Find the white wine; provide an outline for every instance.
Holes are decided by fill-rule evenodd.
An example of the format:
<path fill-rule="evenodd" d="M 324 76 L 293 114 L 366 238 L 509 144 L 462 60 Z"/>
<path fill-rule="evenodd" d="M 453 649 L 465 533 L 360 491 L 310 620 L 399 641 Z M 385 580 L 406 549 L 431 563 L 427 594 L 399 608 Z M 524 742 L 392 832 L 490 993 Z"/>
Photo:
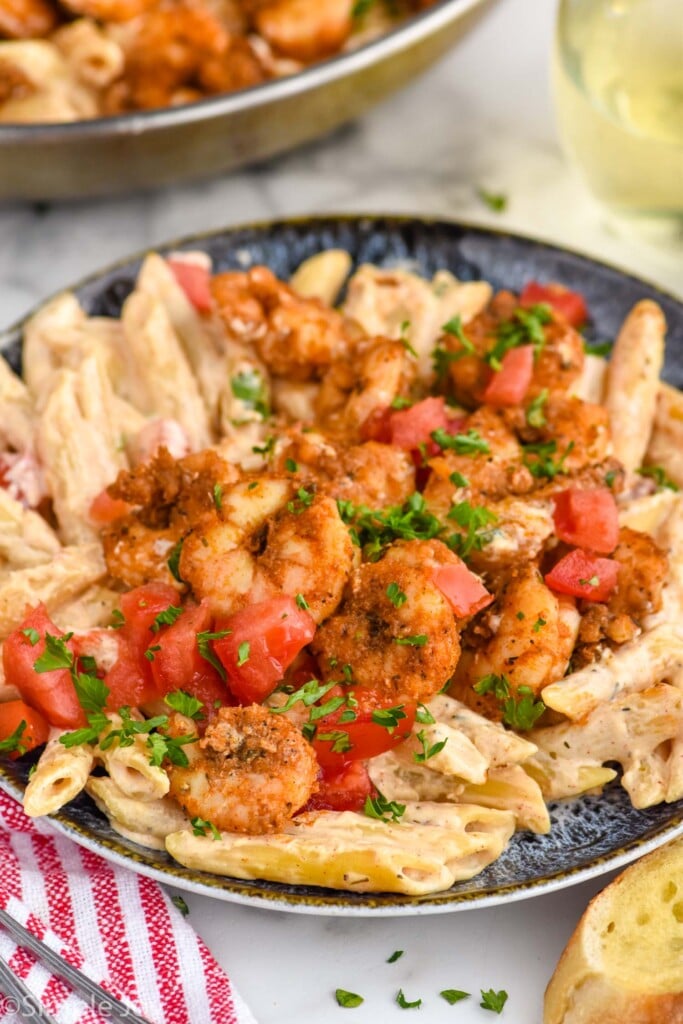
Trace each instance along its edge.
<path fill-rule="evenodd" d="M 683 0 L 560 0 L 553 70 L 554 87 L 559 125 L 564 144 L 585 175 L 590 188 L 601 201 L 624 213 L 683 217 Z"/>

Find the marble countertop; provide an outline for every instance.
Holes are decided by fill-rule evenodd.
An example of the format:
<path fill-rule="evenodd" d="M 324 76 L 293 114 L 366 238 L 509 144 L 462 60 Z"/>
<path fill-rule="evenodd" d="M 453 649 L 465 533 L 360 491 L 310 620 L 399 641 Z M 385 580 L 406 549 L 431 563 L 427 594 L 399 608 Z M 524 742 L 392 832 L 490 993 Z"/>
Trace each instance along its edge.
<path fill-rule="evenodd" d="M 0 328 L 8 325 L 46 295 L 120 256 L 176 236 L 244 221 L 294 214 L 351 211 L 405 212 L 459 218 L 534 235 L 601 257 L 683 295 L 683 240 L 673 235 L 645 238 L 607 218 L 566 163 L 557 144 L 547 78 L 555 5 L 545 0 L 501 0 L 447 59 L 361 121 L 285 158 L 230 177 L 149 194 L 80 203 L 0 207 Z M 356 1024 L 401 1021 L 411 1012 L 431 1024 L 483 1024 L 498 1018 L 479 1007 L 479 989 L 507 989 L 510 998 L 501 1018 L 507 1024 L 540 1024 L 543 989 L 573 926 L 599 883 L 593 882 L 552 895 L 491 909 L 413 918 L 373 919 L 323 918 L 257 910 L 188 896 L 192 921 L 233 978 L 261 1024 L 331 1024 L 348 1019 Z M 494 214 L 476 198 L 477 185 L 509 195 L 505 213 Z M 363 994 L 365 1003 L 351 1012 L 337 1008 L 333 994 L 337 986 Z M 446 987 L 472 991 L 471 999 L 450 1007 L 437 993 Z M 399 987 L 410 1001 L 422 997 L 422 1008 L 406 1012 L 394 1003 Z M 400 961 L 387 965 L 386 958 L 397 948 L 406 951 Z"/>

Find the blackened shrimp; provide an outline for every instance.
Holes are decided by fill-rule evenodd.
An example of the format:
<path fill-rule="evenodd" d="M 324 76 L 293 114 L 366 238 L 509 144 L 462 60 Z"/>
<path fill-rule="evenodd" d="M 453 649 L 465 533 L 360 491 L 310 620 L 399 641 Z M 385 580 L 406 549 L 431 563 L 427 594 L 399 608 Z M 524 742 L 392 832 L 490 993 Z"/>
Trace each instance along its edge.
<path fill-rule="evenodd" d="M 339 666 L 350 666 L 345 671 L 356 685 L 371 689 L 383 702 L 426 701 L 442 688 L 455 669 L 460 651 L 458 630 L 451 606 L 432 579 L 433 568 L 460 561 L 439 541 L 409 541 L 395 543 L 379 562 L 362 564 L 352 576 L 344 604 L 317 632 L 312 647 L 324 674 L 332 678 L 341 671 Z"/>
<path fill-rule="evenodd" d="M 302 595 L 314 620 L 320 623 L 336 609 L 352 567 L 354 550 L 348 531 L 341 519 L 334 499 L 297 486 L 294 478 L 262 477 L 254 480 L 244 480 L 222 493 L 219 506 L 200 521 L 184 539 L 179 567 L 180 575 L 191 587 L 196 597 L 208 600 L 215 614 L 226 614 L 277 595 Z"/>
<path fill-rule="evenodd" d="M 247 707 L 222 707 L 200 741 L 183 745 L 189 761 L 187 768 L 171 764 L 167 768 L 170 781 L 170 793 L 192 818 L 197 817 L 209 822 L 221 831 L 254 834 L 280 832 L 317 789 L 318 765 L 312 749 L 299 730 L 287 719 L 260 705 Z M 168 734 L 177 737 L 194 733 L 194 725 L 190 720 L 174 713 L 169 723 Z"/>

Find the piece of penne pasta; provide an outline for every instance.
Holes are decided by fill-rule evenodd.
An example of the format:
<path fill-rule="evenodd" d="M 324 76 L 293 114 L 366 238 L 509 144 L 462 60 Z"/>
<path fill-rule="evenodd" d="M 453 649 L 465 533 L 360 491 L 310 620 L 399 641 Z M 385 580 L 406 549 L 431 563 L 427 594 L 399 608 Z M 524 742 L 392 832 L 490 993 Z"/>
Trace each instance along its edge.
<path fill-rule="evenodd" d="M 25 791 L 23 804 L 26 814 L 33 817 L 54 813 L 80 793 L 86 785 L 94 764 L 94 750 L 89 744 L 81 744 L 67 748 L 60 741 L 56 735 L 48 743 L 43 751 L 29 780 Z"/>
<path fill-rule="evenodd" d="M 120 75 L 125 65 L 125 57 L 122 47 L 91 19 L 81 18 L 64 26 L 54 33 L 52 40 L 67 62 L 76 79 L 86 85 L 98 90 L 104 89 Z"/>
<path fill-rule="evenodd" d="M 525 771 L 525 766 L 517 765 L 491 768 L 484 783 L 478 785 L 467 783 L 459 797 L 459 802 L 469 803 L 509 812 L 514 815 L 517 829 L 530 831 L 537 834 L 547 834 L 550 830 L 550 817 L 539 783 Z"/>
<path fill-rule="evenodd" d="M 36 512 L 24 508 L 22 504 L 11 497 L 4 488 L 0 488 L 0 581 L 8 571 L 32 567 L 48 562 L 60 552 L 61 546 L 59 539 L 43 517 Z"/>
<path fill-rule="evenodd" d="M 468 781 L 481 783 L 485 781 L 488 764 L 487 760 L 461 731 L 441 722 L 419 726 L 420 740 L 415 731 L 398 749 L 397 756 L 411 764 L 415 764 L 415 757 L 428 758 L 426 763 L 429 770 Z"/>
<path fill-rule="evenodd" d="M 683 488 L 683 394 L 680 390 L 660 381 L 653 427 L 644 460 L 648 464 L 661 466 L 667 474 L 678 486 Z"/>
<path fill-rule="evenodd" d="M 663 525 L 672 512 L 674 507 L 679 500 L 675 492 L 669 489 L 664 489 L 654 493 L 630 500 L 626 503 L 619 506 L 619 526 L 629 528 L 647 533 L 656 538 Z"/>
<path fill-rule="evenodd" d="M 146 801 L 132 798 L 127 792 L 121 790 L 111 778 L 91 776 L 86 785 L 86 791 L 109 820 L 114 830 L 148 848 L 161 850 L 165 849 L 165 840 L 168 835 L 184 828 L 188 824 L 186 815 L 172 798 L 167 796 L 156 800 Z"/>
<path fill-rule="evenodd" d="M 88 545 L 74 546 L 62 548 L 49 562 L 28 568 L 15 570 L 5 579 L 0 580 L 0 640 L 6 638 L 20 623 L 27 607 L 42 601 L 50 612 L 81 593 L 105 577 L 106 569 L 100 544 L 95 543 Z"/>
<path fill-rule="evenodd" d="M 52 389 L 54 376 L 62 366 L 62 353 L 55 349 L 54 337 L 61 338 L 65 330 L 74 331 L 85 322 L 86 316 L 74 294 L 70 292 L 65 292 L 56 296 L 40 308 L 25 324 L 23 335 L 23 378 L 38 410 L 42 409 Z"/>
<path fill-rule="evenodd" d="M 32 398 L 24 382 L 14 372 L 4 358 L 0 354 L 0 448 L 10 448 L 22 452 L 32 447 L 35 427 L 35 420 Z"/>
<path fill-rule="evenodd" d="M 683 665 L 683 633 L 670 624 L 662 624 L 644 633 L 632 642 L 623 645 L 615 651 L 605 650 L 600 661 L 592 663 L 543 689 L 542 698 L 547 706 L 577 722 L 603 703 L 613 702 L 624 694 L 632 694 L 646 689 Z M 536 742 L 535 733 L 531 738 Z"/>
<path fill-rule="evenodd" d="M 608 703 L 599 705 L 585 720 L 534 730 L 533 737 L 539 749 L 525 766 L 542 787 L 549 799 L 585 791 L 585 778 L 580 773 L 588 768 L 599 769 L 608 762 L 619 762 L 623 768 L 622 784 L 629 794 L 634 807 L 644 808 L 666 800 L 669 787 L 669 762 L 671 741 L 683 738 L 683 692 L 666 683 L 659 683 L 638 693 L 623 693 Z"/>
<path fill-rule="evenodd" d="M 489 767 L 497 767 L 525 762 L 537 749 L 532 742 L 507 729 L 501 724 L 490 720 L 479 714 L 454 698 L 440 693 L 429 702 L 428 709 L 437 721 L 449 724 L 469 738 L 475 747 L 486 759 Z"/>
<path fill-rule="evenodd" d="M 121 746 L 117 738 L 106 750 L 99 744 L 95 747 L 96 758 L 101 763 L 116 786 L 133 800 L 151 802 L 161 799 L 169 793 L 169 780 L 165 771 L 161 768 L 150 764 L 150 752 L 145 734 L 136 734 L 131 745 Z M 113 729 L 120 728 L 120 717 L 112 712 L 109 716 Z"/>
<path fill-rule="evenodd" d="M 223 833 L 218 841 L 185 830 L 168 835 L 165 847 L 174 858 L 187 867 L 244 879 L 264 879 L 292 884 L 316 885 L 359 892 L 397 892 L 416 896 L 440 890 L 476 874 L 500 855 L 514 831 L 513 814 L 467 805 L 458 806 L 430 803 L 418 803 L 408 806 L 400 823 L 381 822 L 353 812 L 312 812 L 298 816 L 282 834 L 251 836 Z"/>
<path fill-rule="evenodd" d="M 122 319 L 127 347 L 146 397 L 139 410 L 148 415 L 176 419 L 186 431 L 192 451 L 206 447 L 211 440 L 208 414 L 203 402 L 196 379 L 176 333 L 164 304 L 159 298 L 136 289 L 123 304 Z"/>
<path fill-rule="evenodd" d="M 642 300 L 632 309 L 621 328 L 613 349 L 606 376 L 605 404 L 608 412 L 615 456 L 619 459 L 628 471 L 634 471 L 641 465 L 647 449 L 655 420 L 661 370 L 663 366 L 666 322 L 660 307 L 650 300 Z"/>
<path fill-rule="evenodd" d="M 85 631 L 109 625 L 112 621 L 112 612 L 120 607 L 121 593 L 101 584 L 95 584 L 76 597 L 61 604 L 52 610 L 51 616 L 56 625 L 66 631 L 72 630 Z"/>
<path fill-rule="evenodd" d="M 89 518 L 90 507 L 95 497 L 116 478 L 119 470 L 128 466 L 113 422 L 111 408 L 112 390 L 101 363 L 94 355 L 84 359 L 77 371 L 61 370 L 43 411 L 37 435 L 38 451 L 45 467 L 46 480 L 63 540 L 71 544 L 85 543 L 99 535 Z"/>
<path fill-rule="evenodd" d="M 316 298 L 329 305 L 334 305 L 352 268 L 352 261 L 348 252 L 340 249 L 329 249 L 318 253 L 303 261 L 291 277 L 289 283 L 291 288 L 304 298 Z"/>

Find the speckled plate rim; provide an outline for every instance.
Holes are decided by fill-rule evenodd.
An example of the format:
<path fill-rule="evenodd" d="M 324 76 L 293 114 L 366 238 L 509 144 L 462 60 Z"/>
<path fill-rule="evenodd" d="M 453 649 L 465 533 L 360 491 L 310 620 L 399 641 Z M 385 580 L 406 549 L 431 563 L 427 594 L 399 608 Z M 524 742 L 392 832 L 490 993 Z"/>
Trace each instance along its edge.
<path fill-rule="evenodd" d="M 113 832 L 93 838 L 88 829 L 61 812 L 43 819 L 44 825 L 115 864 L 178 889 L 220 900 L 277 911 L 327 916 L 364 917 L 408 916 L 445 913 L 496 906 L 553 892 L 585 882 L 622 867 L 662 845 L 683 835 L 683 800 L 666 823 L 656 827 L 655 834 L 640 836 L 582 866 L 564 868 L 522 883 L 498 884 L 495 889 L 460 892 L 454 889 L 421 897 L 409 897 L 396 894 L 348 894 L 342 891 L 272 885 L 272 889 L 262 887 L 264 883 L 241 880 L 195 871 L 171 861 L 160 866 L 149 863 L 144 848 L 131 849 Z M 192 235 L 154 246 L 156 252 L 190 247 L 242 232 L 265 232 L 286 228 L 299 229 L 335 223 L 361 227 L 376 223 L 384 228 L 406 228 L 415 223 L 429 230 L 453 230 L 541 247 L 561 256 L 567 256 L 616 274 L 676 305 L 683 315 L 683 302 L 652 282 L 582 252 L 531 236 L 474 223 L 406 214 L 331 214 L 241 224 Z M 122 258 L 68 286 L 77 291 L 145 257 L 147 249 Z M 0 332 L 0 351 L 17 342 L 27 319 L 51 298 L 47 298 L 21 319 Z M 10 778 L 7 763 L 0 762 L 0 789 L 20 801 L 23 789 Z M 363 903 L 351 902 L 353 897 L 362 897 Z"/>
<path fill-rule="evenodd" d="M 48 141 L 75 136 L 85 139 L 91 136 L 126 134 L 138 134 L 149 129 L 161 129 L 245 111 L 282 100 L 346 77 L 350 77 L 377 62 L 401 52 L 404 48 L 438 32 L 453 21 L 456 14 L 463 17 L 486 0 L 440 0 L 434 7 L 410 16 L 390 30 L 354 49 L 339 53 L 293 74 L 221 95 L 173 107 L 61 123 L 45 122 L 26 124 L 0 124 L 0 153 L 3 143 L 39 138 Z"/>

